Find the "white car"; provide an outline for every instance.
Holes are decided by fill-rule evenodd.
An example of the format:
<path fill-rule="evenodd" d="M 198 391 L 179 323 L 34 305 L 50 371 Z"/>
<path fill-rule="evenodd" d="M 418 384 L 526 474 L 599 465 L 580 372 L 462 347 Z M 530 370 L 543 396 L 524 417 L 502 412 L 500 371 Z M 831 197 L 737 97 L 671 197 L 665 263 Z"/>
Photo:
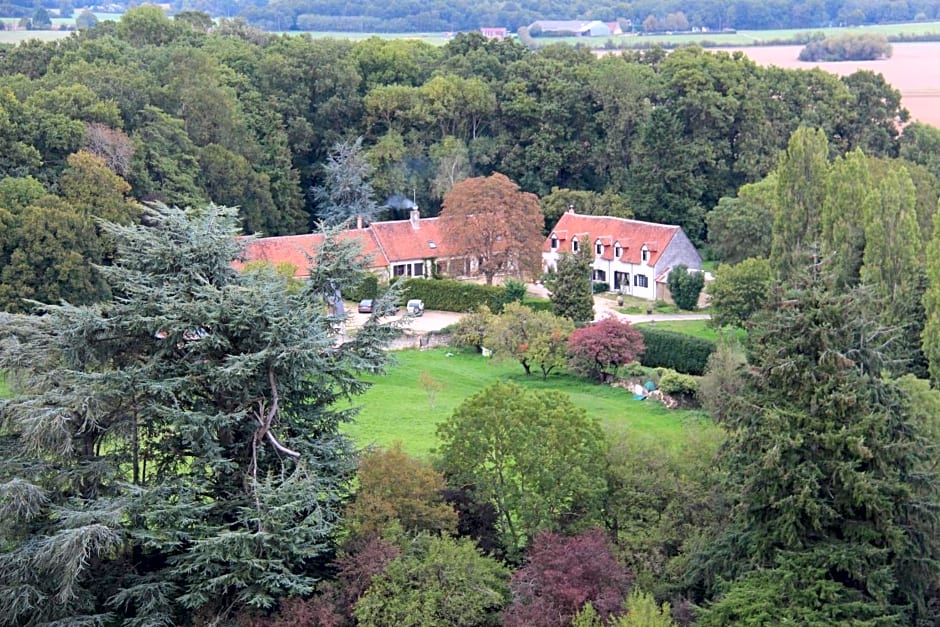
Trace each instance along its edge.
<path fill-rule="evenodd" d="M 422 300 L 418 299 L 412 299 L 407 301 L 406 308 L 406 313 L 417 316 L 421 316 L 424 311 L 424 304 Z"/>

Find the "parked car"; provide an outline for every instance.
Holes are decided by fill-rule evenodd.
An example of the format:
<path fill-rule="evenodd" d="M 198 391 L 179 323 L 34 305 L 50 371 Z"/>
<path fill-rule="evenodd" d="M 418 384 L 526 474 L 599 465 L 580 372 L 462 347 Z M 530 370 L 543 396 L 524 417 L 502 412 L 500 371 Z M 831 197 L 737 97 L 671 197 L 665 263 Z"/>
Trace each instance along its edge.
<path fill-rule="evenodd" d="M 372 313 L 373 309 L 373 299 L 364 299 L 359 302 L 358 307 L 358 313 Z"/>
<path fill-rule="evenodd" d="M 424 309 L 424 304 L 422 300 L 418 299 L 412 299 L 407 301 L 406 308 L 406 312 L 412 315 L 419 316 L 423 315 Z"/>

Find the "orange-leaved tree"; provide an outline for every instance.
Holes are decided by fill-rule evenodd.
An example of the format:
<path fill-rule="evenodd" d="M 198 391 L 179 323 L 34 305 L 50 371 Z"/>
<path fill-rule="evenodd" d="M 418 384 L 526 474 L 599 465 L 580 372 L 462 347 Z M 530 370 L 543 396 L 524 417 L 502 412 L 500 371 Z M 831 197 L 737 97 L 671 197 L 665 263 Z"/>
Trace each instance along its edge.
<path fill-rule="evenodd" d="M 504 273 L 516 276 L 534 275 L 539 271 L 544 221 L 537 196 L 520 190 L 516 184 L 503 174 L 495 173 L 491 176 L 470 178 L 457 183 L 445 197 L 440 217 L 443 230 L 452 247 L 476 261 L 476 271 L 485 277 L 487 284 L 491 284 L 495 275 Z"/>

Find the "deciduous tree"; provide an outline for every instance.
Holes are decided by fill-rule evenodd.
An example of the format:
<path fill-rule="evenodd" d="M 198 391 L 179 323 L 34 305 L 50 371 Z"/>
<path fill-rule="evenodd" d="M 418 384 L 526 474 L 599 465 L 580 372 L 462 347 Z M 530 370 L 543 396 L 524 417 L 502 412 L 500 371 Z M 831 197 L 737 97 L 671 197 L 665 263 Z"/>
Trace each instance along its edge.
<path fill-rule="evenodd" d="M 475 259 L 478 273 L 485 277 L 487 284 L 491 284 L 496 274 L 505 273 L 520 277 L 530 276 L 537 273 L 541 261 L 540 254 L 544 221 L 536 195 L 521 191 L 506 175 L 496 173 L 490 176 L 470 178 L 457 183 L 445 197 L 440 218 L 443 231 L 456 251 Z"/>
<path fill-rule="evenodd" d="M 355 605 L 355 614 L 358 624 L 364 627 L 383 627 L 389 625 L 399 625 L 403 627 L 422 627 L 428 625 L 445 625 L 457 627 L 485 627 L 497 624 L 498 615 L 508 600 L 507 573 L 505 567 L 495 560 L 482 555 L 470 540 L 455 540 L 448 537 L 420 536 L 409 546 L 407 552 L 389 563 L 382 574 L 374 577 L 365 593 Z"/>
<path fill-rule="evenodd" d="M 573 405 L 568 395 L 553 391 L 528 391 L 512 383 L 497 383 L 465 401 L 450 418 L 439 426 L 437 433 L 440 440 L 441 466 L 450 485 L 473 485 L 480 501 L 490 501 L 497 510 L 503 541 L 510 551 L 516 552 L 539 531 L 590 525 L 596 519 L 604 486 L 602 471 L 603 463 L 604 437 L 597 420 Z"/>
<path fill-rule="evenodd" d="M 765 259 L 756 258 L 745 260 L 735 265 L 723 265 L 719 267 L 714 280 L 707 288 L 710 296 L 711 322 L 713 326 L 732 326 L 743 327 L 753 314 L 765 305 L 770 293 L 771 281 L 771 271 L 769 262 Z"/>
<path fill-rule="evenodd" d="M 407 455 L 402 449 L 400 442 L 396 442 L 390 449 L 379 449 L 368 451 L 362 456 L 358 472 L 359 487 L 354 501 L 346 510 L 346 525 L 357 536 L 366 537 L 372 534 L 380 534 L 393 524 L 399 525 L 404 532 L 415 533 L 425 531 L 437 533 L 451 533 L 455 530 L 457 517 L 453 508 L 442 500 L 441 493 L 446 486 L 443 477 L 426 464 Z"/>
<path fill-rule="evenodd" d="M 697 306 L 700 293 L 704 287 L 705 281 L 704 273 L 700 271 L 690 272 L 685 264 L 679 264 L 672 269 L 667 278 L 667 284 L 674 302 L 679 309 L 691 311 Z"/>
<path fill-rule="evenodd" d="M 612 370 L 619 366 L 625 365 L 637 359 L 644 349 L 643 336 L 630 323 L 608 317 L 593 324 L 576 330 L 569 338 L 568 347 L 569 367 L 597 381 L 602 381 L 613 374 Z"/>
<path fill-rule="evenodd" d="M 615 558 L 603 532 L 596 528 L 571 537 L 545 532 L 538 534 L 527 551 L 524 565 L 512 575 L 513 602 L 504 613 L 504 624 L 508 627 L 566 627 L 585 604 L 590 603 L 602 620 L 606 621 L 620 610 L 633 577 Z"/>
<path fill-rule="evenodd" d="M 534 311 L 528 307 L 519 303 L 509 303 L 504 309 L 489 325 L 485 335 L 485 345 L 493 351 L 495 357 L 518 360 L 528 375 L 534 365 L 540 369 L 544 380 L 553 369 L 564 365 L 568 338 L 575 326 L 569 319 L 557 316 L 547 311 Z"/>

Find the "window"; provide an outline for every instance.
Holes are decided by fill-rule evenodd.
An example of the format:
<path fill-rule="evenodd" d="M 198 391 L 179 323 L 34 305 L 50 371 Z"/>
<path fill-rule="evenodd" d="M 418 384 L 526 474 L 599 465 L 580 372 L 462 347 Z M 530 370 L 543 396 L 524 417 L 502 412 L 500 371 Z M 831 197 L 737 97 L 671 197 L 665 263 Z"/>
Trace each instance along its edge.
<path fill-rule="evenodd" d="M 622 248 L 619 243 L 615 244 L 614 251 L 614 255 L 615 259 L 619 259 L 622 255 Z"/>
<path fill-rule="evenodd" d="M 406 275 L 406 271 L 407 265 L 405 264 L 397 264 L 393 266 L 393 276 L 398 277 Z"/>
<path fill-rule="evenodd" d="M 644 245 L 641 252 L 641 258 L 643 262 L 648 262 L 649 260 L 649 252 L 648 248 Z"/>
<path fill-rule="evenodd" d="M 577 238 L 573 238 L 572 241 L 571 246 L 572 252 L 577 253 L 579 249 L 579 243 Z"/>
<path fill-rule="evenodd" d="M 553 235 L 551 238 L 551 250 L 557 250 L 559 245 L 559 241 L 557 237 L 558 236 Z"/>
<path fill-rule="evenodd" d="M 599 282 L 606 282 L 607 280 L 606 275 L 606 271 L 602 270 L 595 269 L 593 275 L 593 280 Z"/>
<path fill-rule="evenodd" d="M 638 275 L 634 275 L 634 286 L 644 288 L 648 288 L 648 280 L 646 275 L 636 274 Z"/>
<path fill-rule="evenodd" d="M 415 263 L 414 265 L 413 272 L 412 276 L 419 277 L 424 275 L 424 262 L 420 263 Z"/>
<path fill-rule="evenodd" d="M 595 245 L 595 251 L 598 256 L 602 255 L 604 250 L 604 245 L 599 241 L 597 241 Z"/>

